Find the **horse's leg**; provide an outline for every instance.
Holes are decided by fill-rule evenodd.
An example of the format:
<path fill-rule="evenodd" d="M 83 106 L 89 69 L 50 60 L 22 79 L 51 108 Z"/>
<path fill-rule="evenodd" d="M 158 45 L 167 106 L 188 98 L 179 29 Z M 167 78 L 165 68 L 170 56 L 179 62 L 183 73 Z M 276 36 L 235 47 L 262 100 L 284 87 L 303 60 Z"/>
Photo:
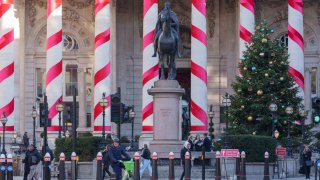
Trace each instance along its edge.
<path fill-rule="evenodd" d="M 176 70 L 176 64 L 175 59 L 175 55 L 174 53 L 171 57 L 171 61 L 170 59 L 171 63 L 172 73 L 172 80 L 175 80 L 176 78 L 176 73 L 177 75 Z"/>
<path fill-rule="evenodd" d="M 167 55 L 167 59 L 168 73 L 168 78 L 170 81 L 170 77 L 172 76 L 172 67 L 170 57 L 170 55 Z"/>
<path fill-rule="evenodd" d="M 160 78 L 161 80 L 165 80 L 164 69 L 164 62 L 163 58 L 164 58 L 162 53 L 159 53 L 159 58 L 161 65 L 161 73 Z"/>

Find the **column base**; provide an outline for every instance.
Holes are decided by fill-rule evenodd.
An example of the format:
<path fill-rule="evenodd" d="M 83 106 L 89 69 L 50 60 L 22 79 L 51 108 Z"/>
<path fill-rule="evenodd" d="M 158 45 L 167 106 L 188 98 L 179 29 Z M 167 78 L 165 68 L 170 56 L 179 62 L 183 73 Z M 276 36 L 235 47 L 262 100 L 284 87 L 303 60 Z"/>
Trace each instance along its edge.
<path fill-rule="evenodd" d="M 150 142 L 150 147 L 151 152 L 156 152 L 158 156 L 158 158 L 168 158 L 169 156 L 169 152 L 173 152 L 174 153 L 176 158 L 179 158 L 180 156 L 180 150 L 181 150 L 183 146 L 183 142 L 178 140 L 154 140 Z"/>
<path fill-rule="evenodd" d="M 147 144 L 149 146 L 151 141 L 153 140 L 153 132 L 142 132 L 140 137 L 139 140 L 139 149 L 143 148 L 144 144 Z"/>

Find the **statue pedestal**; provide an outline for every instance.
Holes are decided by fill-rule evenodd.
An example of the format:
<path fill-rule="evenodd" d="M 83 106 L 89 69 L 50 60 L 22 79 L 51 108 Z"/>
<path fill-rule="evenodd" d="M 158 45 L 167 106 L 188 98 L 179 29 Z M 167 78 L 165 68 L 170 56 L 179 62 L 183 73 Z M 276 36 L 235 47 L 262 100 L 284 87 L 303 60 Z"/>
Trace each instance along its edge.
<path fill-rule="evenodd" d="M 178 81 L 174 80 L 159 80 L 155 82 L 154 87 L 148 90 L 148 94 L 153 96 L 154 102 L 154 108 L 153 106 L 154 113 L 154 123 L 153 139 L 150 143 L 150 148 L 152 152 L 157 152 L 159 158 L 168 158 L 169 151 L 179 154 L 183 144 L 180 137 L 181 133 L 181 129 L 179 121 L 180 111 L 180 98 L 185 92 L 185 90 L 179 87 Z"/>

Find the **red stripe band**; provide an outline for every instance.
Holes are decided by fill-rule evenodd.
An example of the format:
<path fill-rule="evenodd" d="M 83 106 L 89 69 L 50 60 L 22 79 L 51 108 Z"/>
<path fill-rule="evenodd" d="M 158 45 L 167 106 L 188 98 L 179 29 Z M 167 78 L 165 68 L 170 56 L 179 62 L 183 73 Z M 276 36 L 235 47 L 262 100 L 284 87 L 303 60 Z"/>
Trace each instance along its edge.
<path fill-rule="evenodd" d="M 240 0 L 240 4 L 244 7 L 250 11 L 254 14 L 254 0 Z"/>
<path fill-rule="evenodd" d="M 107 31 L 102 32 L 95 37 L 95 49 L 99 47 L 100 45 L 105 43 L 109 41 L 110 39 L 110 29 L 105 30 Z"/>
<path fill-rule="evenodd" d="M 13 4 L 15 2 L 12 0 L 0 0 L 0 4 Z"/>
<path fill-rule="evenodd" d="M 208 131 L 208 128 L 205 126 L 191 126 L 191 131 Z"/>
<path fill-rule="evenodd" d="M 153 131 L 153 126 L 143 126 L 142 129 L 142 131 Z"/>
<path fill-rule="evenodd" d="M 191 73 L 196 76 L 200 79 L 207 85 L 207 71 L 202 67 L 197 64 L 193 61 L 191 61 Z"/>
<path fill-rule="evenodd" d="M 51 16 L 49 15 L 60 6 L 62 5 L 62 0 L 48 0 L 47 3 L 47 16 Z"/>
<path fill-rule="evenodd" d="M 298 71 L 295 69 L 291 67 L 289 67 L 289 74 L 291 74 L 293 78 L 293 79 L 304 92 L 304 78 L 302 74 Z"/>
<path fill-rule="evenodd" d="M 14 126 L 5 126 L 5 131 L 14 131 Z M 3 129 L 3 126 L 0 126 L 0 131 L 4 130 Z"/>
<path fill-rule="evenodd" d="M 192 3 L 197 10 L 202 14 L 205 16 L 206 16 L 206 0 L 192 0 Z"/>
<path fill-rule="evenodd" d="M 202 31 L 202 30 L 197 27 L 193 25 L 192 25 L 191 29 L 191 33 L 192 37 L 193 37 L 201 42 L 206 46 L 207 46 L 207 41 L 206 37 L 207 39 L 206 33 Z"/>
<path fill-rule="evenodd" d="M 158 76 L 159 74 L 159 68 L 157 63 L 156 65 L 151 68 L 144 73 L 143 72 L 142 78 L 142 82 L 143 86 L 152 79 Z"/>
<path fill-rule="evenodd" d="M 94 119 L 95 121 L 97 117 L 102 113 L 103 109 L 99 102 L 95 105 L 94 110 Z M 106 98 L 108 102 L 111 102 L 111 97 L 109 94 Z M 111 106 L 109 105 L 112 103 L 108 103 L 107 107 L 104 109 L 106 109 Z"/>
<path fill-rule="evenodd" d="M 8 104 L 2 107 L 1 106 L 0 112 L 0 116 L 2 116 L 3 112 L 5 112 L 7 117 L 11 115 L 13 113 L 14 109 L 14 97 Z"/>
<path fill-rule="evenodd" d="M 288 4 L 293 8 L 300 12 L 302 15 L 303 11 L 303 4 L 302 0 L 288 0 Z"/>
<path fill-rule="evenodd" d="M 158 0 L 144 0 L 144 4 L 143 9 L 144 7 L 143 12 L 143 16 L 145 16 L 148 11 L 153 5 L 153 4 L 157 4 L 158 2 Z"/>
<path fill-rule="evenodd" d="M 14 62 L 13 62 L 4 68 L 0 70 L 0 83 L 3 83 L 1 82 L 11 76 L 14 72 Z"/>
<path fill-rule="evenodd" d="M 199 106 L 192 100 L 191 101 L 191 113 L 205 125 L 202 126 L 207 127 L 207 113 Z"/>
<path fill-rule="evenodd" d="M 56 101 L 50 108 L 49 106 L 49 111 L 48 118 L 52 119 L 53 118 L 58 114 L 57 110 L 56 109 L 57 104 L 62 101 L 62 96 L 57 100 Z"/>
<path fill-rule="evenodd" d="M 94 126 L 94 131 L 102 131 L 103 130 L 103 126 Z M 111 131 L 111 126 L 105 126 L 105 131 Z"/>
<path fill-rule="evenodd" d="M 95 14 L 96 16 L 98 12 L 110 3 L 110 0 L 96 0 L 95 5 Z"/>
<path fill-rule="evenodd" d="M 252 42 L 251 41 L 251 39 L 252 33 L 245 28 L 241 25 L 240 26 L 240 35 L 241 39 L 242 39 L 248 43 Z"/>
<path fill-rule="evenodd" d="M 148 46 L 153 43 L 154 33 L 155 31 L 154 30 L 150 32 L 143 37 L 143 49 L 144 49 Z"/>
<path fill-rule="evenodd" d="M 47 39 L 47 50 L 56 45 L 57 45 L 57 44 L 62 42 L 62 29 L 60 29 L 60 30 L 51 36 Z"/>
<path fill-rule="evenodd" d="M 63 131 L 62 126 L 51 126 L 47 127 L 47 130 L 50 131 L 60 131 L 58 130 L 62 131 L 62 129 Z"/>
<path fill-rule="evenodd" d="M 14 40 L 14 31 L 12 28 L 12 30 L 2 36 L 1 35 L 0 42 L 0 50 L 1 50 L 10 43 Z"/>
<path fill-rule="evenodd" d="M 11 7 L 13 3 L 14 2 L 9 2 L 7 3 L 4 2 L 0 3 L 0 18 L 2 18 L 2 17 Z"/>
<path fill-rule="evenodd" d="M 111 71 L 110 66 L 111 68 L 110 61 L 108 64 L 101 69 L 95 73 L 94 78 L 94 86 L 96 86 L 99 82 L 103 80 L 108 76 L 109 76 Z"/>
<path fill-rule="evenodd" d="M 288 35 L 290 39 L 291 39 L 299 45 L 302 51 L 304 51 L 304 40 L 301 34 L 297 31 L 289 24 L 288 25 Z"/>
<path fill-rule="evenodd" d="M 142 122 L 148 117 L 153 114 L 153 102 L 150 102 L 148 105 L 143 108 L 142 113 Z"/>
<path fill-rule="evenodd" d="M 57 64 L 51 67 L 47 73 L 46 78 L 46 86 L 48 86 L 51 82 L 53 80 L 62 73 L 62 60 L 60 60 Z"/>

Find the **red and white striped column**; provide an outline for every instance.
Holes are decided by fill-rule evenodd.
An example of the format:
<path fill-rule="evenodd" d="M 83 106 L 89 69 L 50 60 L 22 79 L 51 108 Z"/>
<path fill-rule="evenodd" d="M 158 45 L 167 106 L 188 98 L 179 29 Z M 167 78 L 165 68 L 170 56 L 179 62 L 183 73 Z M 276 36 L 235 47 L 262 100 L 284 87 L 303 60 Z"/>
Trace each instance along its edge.
<path fill-rule="evenodd" d="M 13 44 L 14 38 L 14 21 L 15 23 L 13 6 L 14 2 L 13 0 L 0 0 L 0 116 L 1 118 L 4 111 L 8 119 L 5 130 L 8 131 L 14 131 L 14 91 L 15 93 L 14 84 L 14 42 Z M 3 130 L 1 125 L 0 130 Z"/>
<path fill-rule="evenodd" d="M 206 0 L 192 0 L 192 14 L 191 37 L 191 130 L 193 133 L 200 132 L 207 132 L 208 128 L 207 107 L 207 46 L 206 23 Z"/>
<path fill-rule="evenodd" d="M 246 51 L 246 44 L 249 44 L 251 41 L 251 36 L 253 35 L 254 31 L 255 22 L 254 11 L 254 0 L 240 0 L 240 28 L 239 26 L 240 33 L 239 50 L 239 54 L 240 60 L 242 59 L 243 55 L 243 51 Z"/>
<path fill-rule="evenodd" d="M 63 85 L 62 78 L 62 0 L 48 0 L 47 3 L 47 45 L 46 47 L 47 51 L 46 74 L 46 92 L 48 101 L 48 105 L 49 113 L 48 118 L 51 119 L 51 125 L 48 129 L 48 131 L 57 131 L 62 128 L 59 125 L 58 113 L 56 109 L 56 105 L 62 100 L 62 83 Z"/>
<path fill-rule="evenodd" d="M 304 97 L 304 53 L 303 24 L 303 0 L 288 0 L 288 38 L 289 36 L 288 42 L 289 66 L 289 72 L 292 76 L 296 84 L 299 86 L 300 90 L 298 94 L 299 97 L 300 95 L 303 99 Z"/>
<path fill-rule="evenodd" d="M 154 50 L 153 45 L 153 41 L 155 30 L 155 26 L 157 22 L 158 12 L 158 0 L 144 0 L 143 9 L 143 63 L 142 86 L 142 133 L 148 133 L 153 131 L 153 97 L 147 94 L 147 90 L 153 86 L 155 81 L 159 79 L 158 57 L 152 57 Z"/>
<path fill-rule="evenodd" d="M 112 84 L 111 73 L 111 53 L 110 49 L 111 45 L 110 40 L 110 25 L 111 19 L 110 0 L 96 0 L 95 5 L 95 63 L 94 86 L 94 132 L 102 131 L 103 127 L 103 120 L 102 113 L 103 109 L 98 102 L 102 99 L 102 94 L 105 93 L 105 96 L 109 102 L 107 107 L 105 109 L 105 131 L 111 131 L 111 111 L 110 107 L 111 103 L 111 88 Z"/>

